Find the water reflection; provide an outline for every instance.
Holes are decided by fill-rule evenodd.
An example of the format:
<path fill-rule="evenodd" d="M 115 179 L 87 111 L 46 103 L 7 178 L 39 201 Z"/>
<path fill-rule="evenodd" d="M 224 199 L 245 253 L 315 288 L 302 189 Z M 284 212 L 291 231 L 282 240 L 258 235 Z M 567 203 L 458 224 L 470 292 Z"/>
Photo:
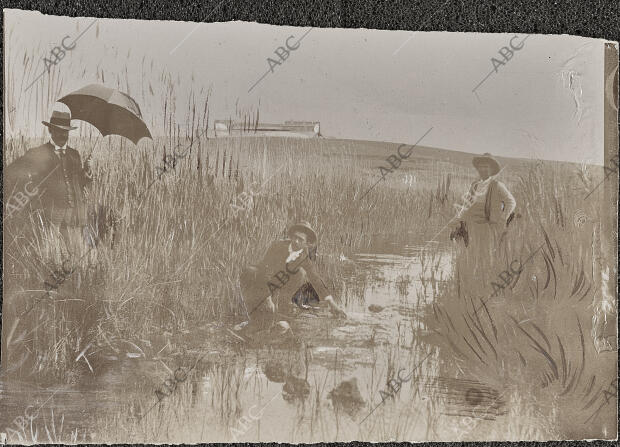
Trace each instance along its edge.
<path fill-rule="evenodd" d="M 423 355 L 431 350 L 425 318 L 442 282 L 450 275 L 451 255 L 437 250 L 431 257 L 414 245 L 383 244 L 375 253 L 361 253 L 341 260 L 345 266 L 342 301 L 346 304 L 347 320 L 332 320 L 324 307 L 299 314 L 291 323 L 292 332 L 304 336 L 294 347 L 269 343 L 253 348 L 229 337 L 219 349 L 204 354 L 187 381 L 165 400 L 157 404 L 153 391 L 173 368 L 166 360 L 124 359 L 117 362 L 102 375 L 93 375 L 86 384 L 65 389 L 49 397 L 54 390 L 13 382 L 0 384 L 1 426 L 8 426 L 23 410 L 24 402 L 44 402 L 46 408 L 64 416 L 63 424 L 78 432 L 84 441 L 188 442 L 209 441 L 261 441 L 304 442 L 362 440 L 386 441 L 390 439 L 415 440 L 441 439 L 442 417 L 472 415 L 472 409 L 488 406 L 481 418 L 501 416 L 504 402 L 493 389 L 480 383 L 440 377 L 441 359 L 437 351 L 426 360 Z M 400 370 L 411 371 L 412 380 L 403 385 L 394 396 L 385 398 L 386 382 Z M 381 407 L 360 426 L 360 420 L 379 403 Z M 224 328 L 209 329 L 205 336 L 215 338 Z M 145 415 L 147 408 L 155 408 Z"/>

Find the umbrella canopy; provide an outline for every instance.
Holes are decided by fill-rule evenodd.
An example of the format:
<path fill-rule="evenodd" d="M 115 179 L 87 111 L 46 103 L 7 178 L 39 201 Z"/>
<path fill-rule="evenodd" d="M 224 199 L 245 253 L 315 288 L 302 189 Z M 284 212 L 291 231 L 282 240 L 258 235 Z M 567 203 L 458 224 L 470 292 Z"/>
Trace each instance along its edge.
<path fill-rule="evenodd" d="M 136 145 L 141 138 L 145 137 L 152 138 L 149 130 L 142 119 L 140 108 L 136 101 L 128 95 L 120 91 L 97 84 L 91 84 L 69 94 L 58 100 L 68 106 L 72 114 L 72 118 L 88 122 L 97 128 L 103 136 L 114 134 L 128 138 Z"/>

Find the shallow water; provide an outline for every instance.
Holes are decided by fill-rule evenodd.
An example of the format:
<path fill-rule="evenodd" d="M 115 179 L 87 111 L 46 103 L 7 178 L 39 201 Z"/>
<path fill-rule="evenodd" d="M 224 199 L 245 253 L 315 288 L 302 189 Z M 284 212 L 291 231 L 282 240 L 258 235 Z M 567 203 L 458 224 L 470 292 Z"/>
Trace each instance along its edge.
<path fill-rule="evenodd" d="M 41 408 L 32 423 L 40 441 L 76 441 L 98 442 L 131 440 L 149 442 L 252 441 L 311 442 L 335 440 L 433 440 L 468 439 L 470 432 L 503 415 L 506 398 L 491 387 L 471 379 L 457 378 L 455 372 L 447 373 L 442 352 L 432 345 L 425 321 L 435 293 L 451 272 L 452 254 L 434 244 L 402 245 L 384 242 L 350 258 L 341 255 L 339 259 L 345 266 L 342 301 L 348 316 L 347 321 L 330 318 L 325 307 L 300 313 L 291 323 L 293 333 L 303 337 L 303 343 L 281 345 L 276 336 L 265 346 L 252 348 L 236 339 L 224 327 L 210 326 L 194 336 L 185 354 L 200 361 L 184 360 L 186 366 L 192 363 L 196 365 L 186 382 L 179 383 L 171 395 L 158 403 L 153 390 L 174 373 L 179 358 L 143 359 L 123 359 L 114 362 L 104 370 L 83 378 L 77 386 L 43 387 L 13 381 L 0 383 L 0 427 L 12 427 L 28 440 L 34 440 L 29 425 L 25 431 L 18 430 L 19 416 L 32 414 L 35 408 Z M 389 389 L 386 380 L 400 376 L 408 381 Z M 345 380 L 355 392 L 333 391 Z M 432 247 L 433 260 L 419 255 L 424 247 Z M 461 427 L 463 418 L 474 418 Z M 203 336 L 207 344 L 195 340 Z M 11 432 L 9 440 L 20 436 Z"/>

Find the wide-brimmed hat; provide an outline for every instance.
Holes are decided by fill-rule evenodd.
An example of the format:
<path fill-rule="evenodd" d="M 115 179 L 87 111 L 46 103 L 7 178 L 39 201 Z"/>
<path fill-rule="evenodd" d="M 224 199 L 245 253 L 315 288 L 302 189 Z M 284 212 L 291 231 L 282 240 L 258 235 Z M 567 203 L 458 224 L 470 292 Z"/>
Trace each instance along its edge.
<path fill-rule="evenodd" d="M 50 127 L 56 128 L 67 131 L 74 130 L 78 128 L 71 125 L 71 115 L 69 112 L 65 112 L 54 110 L 52 114 L 49 122 L 45 121 L 41 121 L 45 126 Z"/>
<path fill-rule="evenodd" d="M 497 160 L 489 153 L 485 153 L 481 156 L 474 157 L 472 162 L 474 167 L 479 171 L 479 166 L 482 164 L 487 164 L 491 169 L 490 176 L 496 175 L 501 169 L 501 168 Z"/>
<path fill-rule="evenodd" d="M 307 242 L 312 245 L 316 243 L 317 239 L 317 236 L 315 232 L 307 221 L 303 221 L 291 226 L 288 230 L 289 237 L 292 237 L 293 233 L 297 232 L 301 232 L 307 235 Z"/>

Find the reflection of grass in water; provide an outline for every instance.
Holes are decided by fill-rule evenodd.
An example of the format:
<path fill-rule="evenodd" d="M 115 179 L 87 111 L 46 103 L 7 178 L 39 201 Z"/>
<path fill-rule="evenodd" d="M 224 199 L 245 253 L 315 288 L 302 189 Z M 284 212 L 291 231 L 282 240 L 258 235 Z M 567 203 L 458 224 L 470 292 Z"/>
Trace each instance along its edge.
<path fill-rule="evenodd" d="M 244 378 L 248 357 L 242 357 L 238 363 L 210 363 L 199 365 L 183 383 L 179 383 L 174 391 L 155 405 L 156 399 L 150 387 L 146 387 L 147 394 L 138 397 L 137 404 L 124 404 L 127 408 L 116 413 L 103 415 L 97 425 L 99 442 L 156 442 L 195 443 L 202 439 L 211 442 L 230 438 L 229 428 L 234 426 L 240 417 L 248 411 L 242 407 L 240 398 L 242 390 L 253 388 L 253 392 L 258 392 L 252 380 Z M 119 427 L 119 430 L 109 430 L 113 427 Z"/>
<path fill-rule="evenodd" d="M 611 410 L 597 420 L 584 425 L 586 409 L 593 407 L 603 389 L 615 374 L 614 361 L 595 352 L 590 334 L 590 324 L 598 279 L 592 270 L 594 260 L 591 248 L 597 243 L 590 227 L 577 230 L 563 217 L 573 215 L 575 209 L 589 205 L 591 216 L 598 216 L 594 196 L 588 205 L 568 190 L 557 187 L 563 178 L 554 173 L 544 176 L 539 172 L 533 172 L 516 188 L 516 198 L 525 216 L 509 232 L 501 247 L 490 257 L 476 246 L 457 255 L 453 280 L 434 304 L 434 325 L 447 349 L 456 354 L 456 364 L 468 374 L 501 388 L 515 387 L 524 402 L 531 400 L 550 420 L 548 426 L 537 433 L 547 439 L 554 436 L 573 438 L 605 436 L 603 427 L 611 428 Z M 488 299 L 492 292 L 491 282 L 501 282 L 497 277 L 502 270 L 510 270 L 510 263 L 515 259 L 523 260 L 544 241 L 543 247 L 524 268 L 523 273 L 496 297 Z M 519 429 L 511 421 L 506 428 L 507 435 Z"/>
<path fill-rule="evenodd" d="M 428 296 L 435 296 L 439 294 L 440 281 L 443 277 L 443 272 L 440 266 L 443 256 L 442 252 L 426 250 L 421 250 L 419 253 L 418 258 L 421 267 L 419 277 L 421 288 L 418 293 L 418 305 L 421 297 L 426 304 Z M 429 285 L 431 294 L 429 293 Z"/>
<path fill-rule="evenodd" d="M 400 299 L 406 299 L 408 296 L 408 289 L 411 282 L 411 278 L 410 276 L 405 274 L 406 275 L 399 275 L 399 276 L 396 280 L 396 288 Z"/>
<path fill-rule="evenodd" d="M 200 377 L 202 383 L 208 384 L 207 388 L 196 384 L 190 379 L 179 385 L 177 390 L 142 418 L 127 418 L 125 414 L 139 414 L 152 404 L 151 396 L 138 405 L 135 410 L 120 411 L 116 414 L 103 416 L 97 430 L 102 440 L 132 442 L 223 442 L 232 440 L 230 428 L 236 425 L 240 417 L 249 414 L 249 408 L 255 403 L 254 413 L 281 388 L 281 384 L 270 384 L 267 389 L 264 382 L 253 376 L 245 379 L 244 373 L 251 362 L 246 358 L 227 366 L 220 365 L 201 370 L 198 366 L 194 379 Z M 328 391 L 343 378 L 338 367 L 314 371 L 309 374 L 310 394 L 304 399 L 300 399 L 284 404 L 292 416 L 278 422 L 277 428 L 268 425 L 270 406 L 265 410 L 266 416 L 252 425 L 242 440 L 256 440 L 259 423 L 263 433 L 267 430 L 271 433 L 276 432 L 280 440 L 291 442 L 316 442 L 328 440 L 386 440 L 404 433 L 412 435 L 412 439 L 424 439 L 427 415 L 415 410 L 421 406 L 420 393 L 410 396 L 411 390 L 403 388 L 395 402 L 386 402 L 369 421 L 370 425 L 359 427 L 358 422 L 379 398 L 379 389 L 384 389 L 386 378 L 383 359 L 376 363 L 372 373 L 378 378 L 363 396 L 368 405 L 353 418 L 349 414 L 334 406 L 327 397 Z M 408 351 L 412 367 L 419 358 L 414 351 Z M 377 352 L 379 357 L 400 355 L 395 352 Z M 392 413 L 402 413 L 395 422 L 386 417 Z M 410 433 L 415 418 L 415 437 Z M 414 373 L 413 384 L 417 381 L 418 373 Z M 262 396 L 260 403 L 256 402 L 258 394 Z M 249 396 L 252 402 L 243 402 Z M 274 356 L 266 353 L 268 360 Z M 303 377 L 303 371 L 296 372 Z M 261 440 L 266 440 L 264 433 Z"/>
<path fill-rule="evenodd" d="M 320 369 L 309 373 L 310 393 L 307 397 L 284 404 L 291 416 L 278 421 L 275 429 L 268 415 L 272 408 L 267 408 L 265 417 L 253 424 L 241 441 L 256 441 L 259 425 L 262 433 L 261 440 L 268 440 L 266 433 L 276 433 L 280 442 L 318 442 L 328 440 L 348 441 L 353 440 L 387 441 L 391 439 L 402 440 L 453 440 L 448 429 L 456 423 L 454 418 L 442 416 L 440 401 L 425 387 L 429 377 L 435 377 L 440 373 L 435 358 L 430 358 L 418 368 L 420 361 L 424 359 L 424 344 L 417 338 L 407 350 L 399 340 L 406 335 L 403 330 L 396 345 L 374 350 L 376 361 L 368 372 L 371 381 L 361 391 L 366 404 L 354 417 L 331 403 L 326 394 L 340 381 L 360 373 L 343 373 L 336 363 L 332 369 Z M 253 373 L 249 378 L 243 374 L 251 363 L 247 358 L 225 367 L 220 366 L 203 370 L 196 374 L 209 388 L 193 384 L 191 380 L 180 385 L 178 390 L 135 425 L 136 420 L 123 418 L 124 411 L 101 422 L 103 436 L 113 433 L 126 442 L 220 442 L 232 440 L 230 430 L 255 402 L 259 409 L 265 401 L 281 391 L 282 384 L 271 383 L 267 389 L 265 381 Z M 507 428 L 505 423 L 496 424 L 484 421 L 470 431 L 461 430 L 458 435 L 464 439 L 474 439 L 482 433 L 497 438 L 520 439 L 542 439 L 540 426 L 547 416 L 539 416 L 534 425 L 529 418 L 533 408 L 530 401 L 517 402 L 516 407 L 513 400 L 510 417 L 517 423 Z M 404 368 L 407 374 L 413 372 L 411 380 L 403 385 L 394 399 L 388 398 L 382 403 L 380 390 L 387 390 L 386 380 L 396 378 L 400 368 Z M 360 426 L 359 421 L 379 403 L 374 413 Z M 108 431 L 104 427 L 115 427 L 120 423 L 124 430 Z M 274 353 L 265 353 L 267 359 L 274 359 Z M 296 375 L 304 377 L 304 370 L 297 370 Z M 129 441 L 125 432 L 133 433 Z M 143 407 L 147 407 L 151 402 L 148 398 Z M 259 395 L 263 396 L 260 403 L 256 402 Z"/>

